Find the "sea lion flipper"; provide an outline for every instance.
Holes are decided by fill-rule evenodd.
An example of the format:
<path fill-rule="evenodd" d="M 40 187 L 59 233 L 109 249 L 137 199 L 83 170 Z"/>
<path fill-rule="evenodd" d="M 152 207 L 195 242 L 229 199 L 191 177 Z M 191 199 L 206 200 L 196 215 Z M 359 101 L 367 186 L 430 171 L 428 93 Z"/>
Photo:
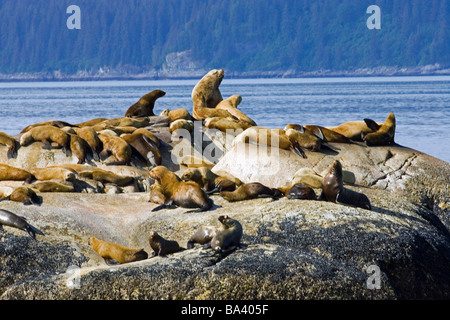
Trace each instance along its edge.
<path fill-rule="evenodd" d="M 17 149 L 15 144 L 14 144 L 8 149 L 7 154 L 7 158 L 9 159 L 18 157 L 17 156 Z"/>
<path fill-rule="evenodd" d="M 104 258 L 106 264 L 112 266 L 121 264 L 120 263 L 120 262 L 112 258 Z"/>
<path fill-rule="evenodd" d="M 307 157 L 305 153 L 301 147 L 296 141 L 291 147 L 290 147 L 293 152 L 298 155 L 306 159 Z"/>
<path fill-rule="evenodd" d="M 374 121 L 375 120 L 365 118 L 363 119 L 367 126 L 368 127 L 372 130 L 374 131 L 378 131 L 380 127 L 381 126 Z"/>

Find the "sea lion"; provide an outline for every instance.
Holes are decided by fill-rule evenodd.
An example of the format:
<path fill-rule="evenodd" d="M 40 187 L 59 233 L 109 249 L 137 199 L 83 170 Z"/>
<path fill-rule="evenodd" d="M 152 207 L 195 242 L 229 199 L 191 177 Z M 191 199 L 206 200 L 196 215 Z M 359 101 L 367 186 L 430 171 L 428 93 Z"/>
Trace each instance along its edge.
<path fill-rule="evenodd" d="M 243 234 L 243 230 L 242 226 L 239 221 L 231 218 L 227 215 L 221 215 L 218 219 L 222 224 L 224 229 L 216 234 L 211 240 L 208 244 L 204 245 L 203 249 L 204 248 L 212 248 L 215 252 L 215 254 L 220 253 L 226 253 L 241 247 L 241 239 Z"/>
<path fill-rule="evenodd" d="M 194 87 L 191 94 L 192 101 L 193 101 L 195 107 L 196 101 L 200 98 L 204 98 L 204 107 L 209 108 L 215 108 L 219 102 L 223 100 L 221 93 L 219 89 L 220 84 L 224 76 L 224 69 L 213 69 L 203 76 L 199 81 Z M 202 120 L 203 119 L 198 119 L 194 109 L 193 117 L 198 120 Z"/>
<path fill-rule="evenodd" d="M 0 181 L 23 181 L 26 183 L 30 183 L 34 180 L 36 179 L 33 174 L 32 174 L 28 171 L 23 169 L 14 167 L 4 164 L 0 164 Z"/>
<path fill-rule="evenodd" d="M 232 179 L 225 177 L 220 176 L 211 171 L 208 167 L 200 167 L 198 168 L 189 168 L 185 171 L 181 177 L 182 180 L 187 181 L 193 181 L 197 183 L 207 194 L 217 191 L 219 192 L 224 191 L 234 191 L 238 185 L 243 184 L 238 178 Z"/>
<path fill-rule="evenodd" d="M 342 166 L 339 160 L 335 160 L 329 167 L 326 173 L 323 178 L 322 185 L 322 192 L 319 199 L 341 204 L 353 206 L 358 207 L 365 209 L 371 210 L 371 205 L 369 200 L 367 196 L 361 193 L 348 189 L 343 186 L 342 170 Z"/>
<path fill-rule="evenodd" d="M 128 127 L 141 128 L 145 127 L 149 125 L 150 121 L 148 117 L 131 118 L 127 117 L 117 117 L 119 118 L 108 119 L 98 123 L 92 126 L 97 132 L 107 129 L 111 129 L 112 130 L 118 127 Z M 126 129 L 129 130 L 131 129 Z"/>
<path fill-rule="evenodd" d="M 152 256 L 165 256 L 168 254 L 174 253 L 183 250 L 179 245 L 177 241 L 171 240 L 166 240 L 156 232 L 152 231 L 149 234 L 149 239 L 150 247 L 153 249 Z"/>
<path fill-rule="evenodd" d="M 205 97 L 203 96 L 199 96 L 194 99 L 193 100 L 193 115 L 194 119 L 199 120 L 204 120 L 207 118 L 217 117 L 226 118 L 237 119 L 231 113 L 226 110 L 222 109 L 218 109 L 212 108 L 207 107 L 207 101 Z"/>
<path fill-rule="evenodd" d="M 170 133 L 172 133 L 177 130 L 180 129 L 184 129 L 190 132 L 194 129 L 194 125 L 193 121 L 184 119 L 179 119 L 170 123 L 169 130 Z"/>
<path fill-rule="evenodd" d="M 87 142 L 91 149 L 93 154 L 93 158 L 95 161 L 99 161 L 99 154 L 102 150 L 102 143 L 98 137 L 98 135 L 97 131 L 95 131 L 93 127 L 89 126 L 83 126 L 85 127 L 78 128 L 74 128 L 75 131 L 78 136 Z"/>
<path fill-rule="evenodd" d="M 315 188 L 322 188 L 322 184 L 323 176 L 320 175 L 316 173 L 313 169 L 309 168 L 300 168 L 294 175 L 290 182 L 290 186 L 292 186 L 296 184 L 302 184 Z"/>
<path fill-rule="evenodd" d="M 149 143 L 152 143 L 154 146 L 159 148 L 161 146 L 161 142 L 159 138 L 152 132 L 144 128 L 138 128 L 132 133 L 137 134 L 142 134 L 146 136 L 150 141 L 146 141 Z"/>
<path fill-rule="evenodd" d="M 106 120 L 109 120 L 106 118 L 96 118 L 80 123 L 72 125 L 75 127 L 80 127 L 78 128 L 85 127 L 91 127 L 97 124 Z"/>
<path fill-rule="evenodd" d="M 289 139 L 292 143 L 296 143 L 302 147 L 302 148 L 315 152 L 321 151 L 320 150 L 322 146 L 322 140 L 316 136 L 308 133 L 293 129 L 287 129 L 287 131 L 285 127 L 285 132 Z"/>
<path fill-rule="evenodd" d="M 68 133 L 68 134 L 70 138 L 70 149 L 73 155 L 75 155 L 78 159 L 78 164 L 81 164 L 86 162 L 90 162 L 94 158 L 94 154 L 90 146 L 86 141 L 76 134 Z"/>
<path fill-rule="evenodd" d="M 223 230 L 223 227 L 219 228 L 218 228 L 214 226 L 200 226 L 195 232 L 189 239 L 187 243 L 187 249 L 191 249 L 194 248 L 194 244 L 197 243 L 201 245 L 204 245 L 210 243 L 213 237 L 219 232 Z"/>
<path fill-rule="evenodd" d="M 341 134 L 325 127 L 314 125 L 303 125 L 304 129 L 309 132 L 317 136 L 322 136 L 324 140 L 324 141 L 328 142 L 345 143 L 354 143 L 352 140 Z"/>
<path fill-rule="evenodd" d="M 219 195 L 229 202 L 241 201 L 246 200 L 253 199 L 261 197 L 271 197 L 272 199 L 276 199 L 281 198 L 282 194 L 279 190 L 274 188 L 270 188 L 258 182 L 254 182 L 250 183 L 245 183 L 240 186 L 234 191 L 222 191 Z"/>
<path fill-rule="evenodd" d="M 239 95 L 233 95 L 228 98 L 223 100 L 217 104 L 215 108 L 217 109 L 221 109 L 226 110 L 235 117 L 239 120 L 247 123 L 251 126 L 256 126 L 256 123 L 250 118 L 237 108 L 237 106 L 241 103 L 242 99 L 243 98 Z"/>
<path fill-rule="evenodd" d="M 17 156 L 17 151 L 19 143 L 12 137 L 7 134 L 3 132 L 0 132 L 0 144 L 4 145 L 8 147 L 7 154 L 7 158 L 9 159 L 18 157 Z"/>
<path fill-rule="evenodd" d="M 252 126 L 241 133 L 233 140 L 232 145 L 234 146 L 240 143 L 252 143 L 260 145 L 264 145 L 273 147 L 277 147 L 281 149 L 290 150 L 296 154 L 306 159 L 306 155 L 302 148 L 295 140 L 291 141 L 283 129 L 270 129 L 262 127 L 256 126 Z"/>
<path fill-rule="evenodd" d="M 211 129 L 217 129 L 223 132 L 236 136 L 252 126 L 250 123 L 244 121 L 227 118 L 219 117 L 213 117 L 211 118 L 206 118 L 204 122 L 204 126 Z"/>
<path fill-rule="evenodd" d="M 57 144 L 67 156 L 71 156 L 70 143 L 70 139 L 68 134 L 59 128 L 52 126 L 45 125 L 43 126 L 34 127 L 20 137 L 20 146 L 26 146 L 34 142 L 39 141 L 43 143 L 42 148 L 45 149 L 52 149 L 51 143 L 53 142 Z"/>
<path fill-rule="evenodd" d="M 101 240 L 91 235 L 89 242 L 92 247 L 105 261 L 109 265 L 114 265 L 127 263 L 137 261 L 144 260 L 148 258 L 148 254 L 142 249 L 134 249 L 126 247 L 122 245 L 106 241 Z"/>
<path fill-rule="evenodd" d="M 125 134 L 120 137 L 130 145 L 132 149 L 132 153 L 136 153 L 146 162 L 147 166 L 154 167 L 162 163 L 162 156 L 160 151 L 156 145 L 155 145 L 154 141 L 149 139 L 148 136 L 140 133 L 134 133 L 130 134 Z"/>
<path fill-rule="evenodd" d="M 130 184 L 134 182 L 136 178 L 129 176 L 122 176 L 110 171 L 105 170 L 96 168 L 92 170 L 80 171 L 79 175 L 83 177 L 95 180 L 104 183 L 111 183 L 120 186 L 125 186 Z"/>
<path fill-rule="evenodd" d="M 8 196 L 0 199 L 0 201 L 4 201 L 6 200 L 23 203 L 25 205 L 32 205 L 32 204 L 40 206 L 42 203 L 42 197 L 37 195 L 35 191 L 32 189 L 26 186 L 21 186 L 16 188 L 15 188 L 12 193 Z"/>
<path fill-rule="evenodd" d="M 375 121 L 368 119 L 364 119 L 368 127 L 369 127 L 375 132 L 369 133 L 361 133 L 361 139 L 365 142 L 367 146 L 371 146 L 390 145 L 394 143 L 394 139 L 396 123 L 394 113 L 390 112 L 384 123 L 380 127 Z"/>
<path fill-rule="evenodd" d="M 180 119 L 189 120 L 193 121 L 194 119 L 190 113 L 189 112 L 189 111 L 184 108 L 178 108 L 180 109 L 171 110 L 167 109 L 163 110 L 160 114 L 160 116 L 168 116 L 170 120 L 170 122 L 172 122 Z"/>
<path fill-rule="evenodd" d="M 4 225 L 7 226 L 19 229 L 27 232 L 30 237 L 35 240 L 36 240 L 36 234 L 43 235 L 44 235 L 44 233 L 28 223 L 25 218 L 17 215 L 7 210 L 1 209 L 0 210 L 0 230 L 3 230 L 2 226 Z"/>
<path fill-rule="evenodd" d="M 157 166 L 150 171 L 149 176 L 160 183 L 162 188 L 161 191 L 169 201 L 153 209 L 152 211 L 157 211 L 169 207 L 177 206 L 187 208 L 199 208 L 185 213 L 207 211 L 212 207 L 212 201 L 200 187 L 197 183 L 190 181 L 182 181 L 179 177 L 164 166 Z"/>
<path fill-rule="evenodd" d="M 49 167 L 41 168 L 34 168 L 30 170 L 30 173 L 33 174 L 36 179 L 41 181 L 54 179 L 58 180 L 71 181 L 75 180 L 76 176 L 74 171 L 70 169 L 61 167 L 53 166 L 47 166 Z"/>
<path fill-rule="evenodd" d="M 148 93 L 141 97 L 138 101 L 128 108 L 125 114 L 125 117 L 141 117 L 154 116 L 153 110 L 155 102 L 158 98 L 162 97 L 166 94 L 164 91 L 157 89 L 159 90 L 154 90 Z"/>
<path fill-rule="evenodd" d="M 53 126 L 59 128 L 67 127 L 71 127 L 75 126 L 67 122 L 58 120 L 49 120 L 47 121 L 46 121 L 35 124 L 30 125 L 24 128 L 20 133 L 24 133 L 27 132 L 33 128 L 40 126 Z"/>
<path fill-rule="evenodd" d="M 170 200 L 164 194 L 162 190 L 162 186 L 156 181 L 152 184 L 149 189 L 149 202 L 155 203 L 158 204 L 164 204 Z"/>
<path fill-rule="evenodd" d="M 111 154 L 115 157 L 117 161 L 108 163 L 108 165 L 118 164 L 125 165 L 129 165 L 131 161 L 132 155 L 132 150 L 129 144 L 123 139 L 119 137 L 115 136 L 111 136 L 103 134 L 99 134 L 99 138 L 102 142 L 103 146 L 103 150 L 100 153 L 100 159 L 103 161 L 108 158 L 109 154 Z"/>
<path fill-rule="evenodd" d="M 71 184 L 66 184 L 55 181 L 41 181 L 35 183 L 31 185 L 32 187 L 40 192 L 74 192 L 74 186 Z"/>
<path fill-rule="evenodd" d="M 289 199 L 300 199 L 311 200 L 315 200 L 317 197 L 314 191 L 310 186 L 306 186 L 302 184 L 294 184 L 293 186 L 284 191 L 285 196 Z"/>
<path fill-rule="evenodd" d="M 362 134 L 373 132 L 373 131 L 375 131 L 368 127 L 365 121 L 349 121 L 351 122 L 346 122 L 339 125 L 335 127 L 328 127 L 326 128 L 330 130 L 338 133 L 343 135 L 348 138 L 354 141 L 362 141 Z"/>

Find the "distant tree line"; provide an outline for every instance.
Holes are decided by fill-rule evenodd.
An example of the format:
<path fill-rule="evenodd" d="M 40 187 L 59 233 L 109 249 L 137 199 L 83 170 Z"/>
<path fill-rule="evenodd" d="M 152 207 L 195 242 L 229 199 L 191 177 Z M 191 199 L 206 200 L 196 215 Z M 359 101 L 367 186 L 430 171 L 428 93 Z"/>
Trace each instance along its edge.
<path fill-rule="evenodd" d="M 439 63 L 450 67 L 450 26 L 448 20 L 450 13 L 450 0 L 319 0 L 123 0 L 1 0 L 0 5 L 0 73 L 43 72 L 58 70 L 68 74 L 83 70 L 94 70 L 105 67 L 115 68 L 127 66 L 140 70 L 161 68 L 168 53 L 192 50 L 192 58 L 199 62 L 205 67 L 220 67 L 235 71 L 301 70 L 308 71 L 321 69 L 346 70 L 369 67 L 386 66 L 408 67 Z M 373 3 L 381 8 L 381 30 L 369 30 L 365 24 L 369 15 L 365 10 Z M 81 10 L 81 30 L 70 30 L 65 26 L 69 15 L 66 10 L 70 4 L 77 4 Z"/>

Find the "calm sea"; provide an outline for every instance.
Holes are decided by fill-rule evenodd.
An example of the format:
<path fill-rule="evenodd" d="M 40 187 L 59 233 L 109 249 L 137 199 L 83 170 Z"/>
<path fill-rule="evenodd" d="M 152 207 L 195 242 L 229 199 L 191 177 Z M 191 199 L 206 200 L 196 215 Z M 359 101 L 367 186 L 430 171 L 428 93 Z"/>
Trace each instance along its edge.
<path fill-rule="evenodd" d="M 395 140 L 399 144 L 422 151 L 444 160 L 450 163 L 450 76 L 418 77 L 321 78 L 283 79 L 223 79 L 220 89 L 224 98 L 234 94 L 242 95 L 242 101 L 238 108 L 255 120 L 258 125 L 273 128 L 283 128 L 287 123 L 314 124 L 325 126 L 334 126 L 344 122 L 369 118 L 382 123 L 391 111 L 395 112 L 397 124 Z M 11 135 L 17 134 L 27 125 L 47 120 L 55 119 L 75 123 L 99 117 L 111 118 L 123 116 L 128 107 L 146 93 L 155 89 L 163 89 L 167 95 L 157 100 L 155 107 L 156 114 L 167 108 L 174 109 L 183 107 L 192 112 L 191 91 L 199 79 L 191 80 L 125 81 L 36 82 L 0 83 L 0 130 Z"/>

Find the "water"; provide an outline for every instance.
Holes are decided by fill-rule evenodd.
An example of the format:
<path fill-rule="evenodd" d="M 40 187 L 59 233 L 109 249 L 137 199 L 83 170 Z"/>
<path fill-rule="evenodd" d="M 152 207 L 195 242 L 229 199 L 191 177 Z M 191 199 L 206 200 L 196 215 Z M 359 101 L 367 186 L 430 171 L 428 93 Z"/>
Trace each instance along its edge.
<path fill-rule="evenodd" d="M 450 162 L 449 134 L 450 124 L 450 76 L 435 76 L 431 77 L 393 77 L 337 78 L 276 79 L 223 79 L 220 89 L 224 98 L 234 94 L 240 94 L 243 98 L 239 108 L 261 126 L 273 128 L 283 128 L 287 123 L 314 124 L 325 126 L 335 126 L 344 122 L 369 118 L 382 123 L 391 111 L 395 112 L 397 125 L 395 139 L 398 144 L 419 150 L 444 160 Z M 199 79 L 191 80 L 129 81 L 42 82 L 0 83 L 0 130 L 11 135 L 18 134 L 26 125 L 53 119 L 76 123 L 100 117 L 110 118 L 123 116 L 126 110 L 144 94 L 155 89 L 165 90 L 167 95 L 157 100 L 154 112 L 158 114 L 165 109 L 185 108 L 192 112 L 191 91 Z"/>

